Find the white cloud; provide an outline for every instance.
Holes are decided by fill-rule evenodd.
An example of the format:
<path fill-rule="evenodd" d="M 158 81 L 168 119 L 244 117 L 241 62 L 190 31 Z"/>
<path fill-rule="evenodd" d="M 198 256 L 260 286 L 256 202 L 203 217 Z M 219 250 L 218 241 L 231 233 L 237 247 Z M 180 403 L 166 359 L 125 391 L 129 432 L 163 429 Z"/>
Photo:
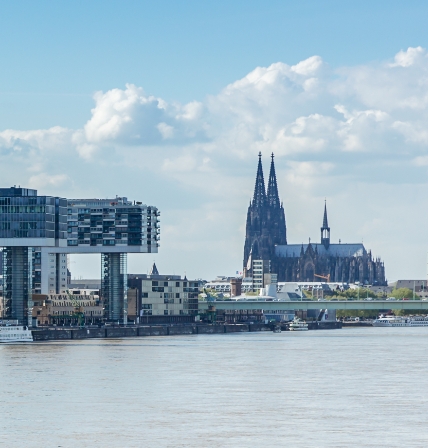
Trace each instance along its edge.
<path fill-rule="evenodd" d="M 57 187 L 61 186 L 65 183 L 70 181 L 69 175 L 65 174 L 61 174 L 53 175 L 46 173 L 41 173 L 30 177 L 28 183 L 30 188 L 38 189 L 42 188 L 51 187 Z"/>
<path fill-rule="evenodd" d="M 174 128 L 171 126 L 163 122 L 162 122 L 157 125 L 157 129 L 158 129 L 163 139 L 169 139 L 173 138 L 174 134 Z"/>
<path fill-rule="evenodd" d="M 113 89 L 105 93 L 101 92 L 97 92 L 94 96 L 96 104 L 94 109 L 92 109 L 92 116 L 85 126 L 85 134 L 88 141 L 92 143 L 99 143 L 104 141 L 121 140 L 128 142 L 146 141 L 152 139 L 155 132 L 157 123 L 163 114 L 163 102 L 152 96 L 145 96 L 143 89 L 131 84 L 127 84 L 125 90 L 117 89 Z"/>
<path fill-rule="evenodd" d="M 68 144 L 73 133 L 73 131 L 59 126 L 55 126 L 49 129 L 33 130 L 24 131 L 16 130 L 5 130 L 0 133 L 0 149 L 7 149 L 11 151 L 19 152 L 32 150 L 41 151 L 60 151 L 64 146 Z"/>
<path fill-rule="evenodd" d="M 366 232 L 373 231 L 379 241 L 379 247 L 373 247 L 374 252 L 391 254 L 390 246 L 396 242 L 396 232 L 378 231 L 380 224 L 388 226 L 399 204 L 388 205 L 393 198 L 402 198 L 402 189 L 415 198 L 423 198 L 427 188 L 426 171 L 428 164 L 428 57 L 425 49 L 418 47 L 401 51 L 388 61 L 332 69 L 317 55 L 293 65 L 277 62 L 267 67 L 257 67 L 241 79 L 227 85 L 218 94 L 184 104 L 166 102 L 161 98 L 146 94 L 142 88 L 131 84 L 95 94 L 91 117 L 83 128 L 72 130 L 57 126 L 44 130 L 0 131 L 0 160 L 4 182 L 27 184 L 45 190 L 60 188 L 69 196 L 90 195 L 131 194 L 169 209 L 180 207 L 179 219 L 169 214 L 168 235 L 185 235 L 178 246 L 189 247 L 197 226 L 209 226 L 210 238 L 240 250 L 246 202 L 251 197 L 257 152 L 262 151 L 265 156 L 275 151 L 281 195 L 286 205 L 290 242 L 304 240 L 312 225 L 317 233 L 313 212 L 325 195 L 340 212 L 334 217 L 343 237 L 367 238 Z M 202 247 L 199 241 L 196 246 L 219 263 L 225 263 L 223 256 L 217 256 L 216 247 Z M 184 231 L 187 210 L 192 218 L 192 233 Z M 240 252 L 225 262 L 240 268 Z M 409 247 L 415 247 L 416 230 L 407 236 Z M 364 210 L 367 216 L 356 213 L 354 222 L 347 221 L 351 213 Z M 397 273 L 399 262 L 387 260 L 387 269 L 395 264 Z M 228 223 L 228 234 L 221 229 L 224 222 Z M 424 235 L 425 231 L 421 223 L 419 234 Z M 428 244 L 426 237 L 420 244 Z"/>
<path fill-rule="evenodd" d="M 417 61 L 425 57 L 426 55 L 425 50 L 419 46 L 415 48 L 410 47 L 405 51 L 401 51 L 396 54 L 394 60 L 395 62 L 390 66 L 394 67 L 398 66 L 403 67 L 408 67 L 412 65 Z"/>

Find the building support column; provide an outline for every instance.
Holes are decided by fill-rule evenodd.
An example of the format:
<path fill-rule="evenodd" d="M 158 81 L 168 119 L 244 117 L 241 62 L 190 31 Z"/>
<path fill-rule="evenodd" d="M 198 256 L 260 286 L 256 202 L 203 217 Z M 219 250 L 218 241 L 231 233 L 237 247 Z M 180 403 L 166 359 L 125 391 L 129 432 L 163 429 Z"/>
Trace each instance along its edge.
<path fill-rule="evenodd" d="M 9 319 L 17 320 L 18 324 L 32 326 L 32 310 L 33 306 L 32 297 L 32 249 L 29 247 L 6 247 L 3 251 L 3 284 L 4 318 Z"/>
<path fill-rule="evenodd" d="M 127 294 L 127 253 L 107 253 L 101 255 L 102 275 L 102 289 L 101 293 L 104 303 L 105 310 L 104 317 L 109 321 L 117 322 L 122 321 L 126 326 L 128 313 Z"/>

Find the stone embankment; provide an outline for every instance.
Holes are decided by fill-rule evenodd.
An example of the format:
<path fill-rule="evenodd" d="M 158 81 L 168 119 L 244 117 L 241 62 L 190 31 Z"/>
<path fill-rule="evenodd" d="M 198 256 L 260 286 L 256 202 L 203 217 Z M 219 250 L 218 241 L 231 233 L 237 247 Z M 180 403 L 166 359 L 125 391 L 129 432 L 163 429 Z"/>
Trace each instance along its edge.
<path fill-rule="evenodd" d="M 273 327 L 263 324 L 236 324 L 232 325 L 191 325 L 157 326 L 107 327 L 95 328 L 74 328 L 70 329 L 56 328 L 43 328 L 32 330 L 34 341 L 71 340 L 98 338 L 124 338 L 150 336 L 157 336 L 201 334 L 217 334 L 260 331 L 271 331 Z"/>
<path fill-rule="evenodd" d="M 342 324 L 343 327 L 372 327 L 372 321 L 346 321 L 342 322 Z"/>

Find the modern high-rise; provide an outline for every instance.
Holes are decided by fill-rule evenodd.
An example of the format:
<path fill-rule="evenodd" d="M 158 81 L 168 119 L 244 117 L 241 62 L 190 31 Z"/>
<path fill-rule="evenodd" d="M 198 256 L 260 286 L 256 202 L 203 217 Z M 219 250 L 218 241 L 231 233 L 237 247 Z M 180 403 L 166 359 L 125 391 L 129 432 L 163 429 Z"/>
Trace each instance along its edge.
<path fill-rule="evenodd" d="M 64 293 L 67 288 L 67 254 L 100 253 L 101 259 L 102 295 L 105 308 L 105 320 L 127 322 L 127 253 L 153 253 L 158 251 L 159 229 L 159 213 L 158 208 L 129 201 L 125 197 L 110 199 L 67 199 L 50 196 L 37 196 L 37 190 L 13 187 L 0 189 L 0 247 L 2 247 L 4 287 L 3 297 L 4 317 L 18 320 L 22 323 L 31 322 L 31 292 L 42 294 Z"/>

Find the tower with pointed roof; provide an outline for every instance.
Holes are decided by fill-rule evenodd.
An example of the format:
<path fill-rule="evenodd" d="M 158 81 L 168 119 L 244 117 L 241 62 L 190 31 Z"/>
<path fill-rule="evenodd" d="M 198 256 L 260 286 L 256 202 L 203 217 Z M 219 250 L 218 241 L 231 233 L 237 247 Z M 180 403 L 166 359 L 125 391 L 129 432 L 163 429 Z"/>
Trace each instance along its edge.
<path fill-rule="evenodd" d="M 324 214 L 323 219 L 323 223 L 321 229 L 321 244 L 327 249 L 329 248 L 330 244 L 330 228 L 328 225 L 327 210 L 326 206 L 326 202 L 325 200 Z"/>
<path fill-rule="evenodd" d="M 309 244 L 288 244 L 287 239 L 285 215 L 283 205 L 280 201 L 275 170 L 274 155 L 271 156 L 270 172 L 266 190 L 260 152 L 258 163 L 254 193 L 247 212 L 246 232 L 243 263 L 245 276 L 253 277 L 253 290 L 257 290 L 254 285 L 262 286 L 266 280 L 264 274 L 276 274 L 277 282 L 318 282 L 322 279 L 327 279 L 331 282 L 368 284 L 375 285 L 387 285 L 385 274 L 385 267 L 380 258 L 373 259 L 371 251 L 367 251 L 362 243 L 351 243 L 343 244 L 340 239 L 338 244 L 331 243 L 326 204 L 325 200 L 320 243 L 311 242 L 309 237 Z"/>
<path fill-rule="evenodd" d="M 149 275 L 159 275 L 159 273 L 155 263 L 154 261 L 153 264 L 149 273 Z"/>
<path fill-rule="evenodd" d="M 259 153 L 259 157 L 253 198 L 248 208 L 246 227 L 246 233 L 243 264 L 245 274 L 251 274 L 251 260 L 257 259 L 262 260 L 272 260 L 275 254 L 275 245 L 283 245 L 287 244 L 285 215 L 283 206 L 279 199 L 276 175 L 274 161 L 274 156 L 272 153 L 269 178 L 266 192 L 261 157 L 261 153 Z"/>

